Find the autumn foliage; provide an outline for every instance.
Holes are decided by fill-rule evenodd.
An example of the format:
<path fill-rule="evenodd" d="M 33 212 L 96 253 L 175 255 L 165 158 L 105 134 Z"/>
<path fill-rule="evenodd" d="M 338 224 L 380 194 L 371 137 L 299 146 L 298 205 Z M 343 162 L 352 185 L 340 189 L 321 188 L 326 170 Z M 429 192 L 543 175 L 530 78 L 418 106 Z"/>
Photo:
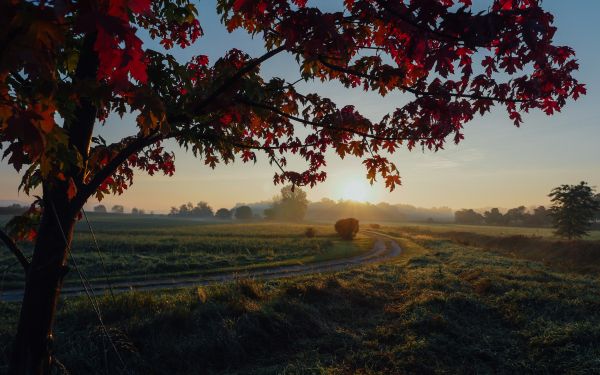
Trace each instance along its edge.
<path fill-rule="evenodd" d="M 553 45 L 553 16 L 543 10 L 537 0 L 493 0 L 488 12 L 474 13 L 470 0 L 418 1 L 346 0 L 338 12 L 323 12 L 301 0 L 219 0 L 217 6 L 227 30 L 242 29 L 261 36 L 265 43 L 265 54 L 255 59 L 235 47 L 212 64 L 201 52 L 188 62 L 177 61 L 165 51 L 175 46 L 189 47 L 203 34 L 193 5 L 183 1 L 107 0 L 87 2 L 6 2 L 0 7 L 0 20 L 5 27 L 0 36 L 4 49 L 0 63 L 0 137 L 8 163 L 24 171 L 22 189 L 29 191 L 43 182 L 66 181 L 70 197 L 84 202 L 89 195 L 120 194 L 133 183 L 134 169 L 174 174 L 174 156 L 159 144 L 170 138 L 189 148 L 210 167 L 239 158 L 245 162 L 256 161 L 256 152 L 261 149 L 279 170 L 274 182 L 313 185 L 325 179 L 326 150 L 332 149 L 341 157 L 352 155 L 362 158 L 370 181 L 379 175 L 391 190 L 400 182 L 399 172 L 387 155 L 400 147 L 440 149 L 448 139 L 459 143 L 464 125 L 477 115 L 486 113 L 495 105 L 504 108 L 514 125 L 522 124 L 522 114 L 537 108 L 550 115 L 561 109 L 569 98 L 577 99 L 586 89 L 572 75 L 578 67 L 572 48 Z M 347 87 L 385 94 L 398 89 L 414 98 L 378 120 L 367 119 L 353 106 L 341 106 L 317 93 L 302 93 L 283 77 L 264 79 L 259 64 L 279 53 L 291 54 L 298 60 L 301 79 L 335 80 Z M 88 105 L 94 108 L 92 119 L 102 122 L 112 113 L 136 112 L 139 133 L 110 145 L 96 138 L 74 143 L 74 119 Z M 305 171 L 287 171 L 287 154 L 298 154 L 307 162 Z M 166 50 L 148 50 L 139 35 L 142 28 Z"/>

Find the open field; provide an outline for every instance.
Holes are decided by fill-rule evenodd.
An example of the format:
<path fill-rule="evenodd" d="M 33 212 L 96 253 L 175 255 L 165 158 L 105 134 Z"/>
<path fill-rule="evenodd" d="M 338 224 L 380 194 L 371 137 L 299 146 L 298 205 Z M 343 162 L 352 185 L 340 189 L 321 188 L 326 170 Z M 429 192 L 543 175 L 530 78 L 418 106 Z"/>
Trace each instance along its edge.
<path fill-rule="evenodd" d="M 572 241 L 562 240 L 547 234 L 546 229 L 530 228 L 494 227 L 458 225 L 399 225 L 382 227 L 382 231 L 391 235 L 417 237 L 422 236 L 448 240 L 463 246 L 470 246 L 486 252 L 481 255 L 486 256 L 489 251 L 503 256 L 540 262 L 556 271 L 600 275 L 600 240 L 595 239 L 598 235 L 597 231 L 585 239 Z"/>
<path fill-rule="evenodd" d="M 206 222 L 164 217 L 139 217 L 112 215 L 91 215 L 90 220 L 97 238 L 108 277 L 114 280 L 133 279 L 138 280 L 189 275 L 196 275 L 261 267 L 306 263 L 353 256 L 369 250 L 373 240 L 362 237 L 353 242 L 339 240 L 331 225 L 310 225 L 318 231 L 315 238 L 304 237 L 304 231 L 309 225 L 297 224 L 250 223 L 243 224 Z M 73 252 L 80 269 L 92 280 L 104 281 L 105 276 L 100 257 L 96 251 L 93 239 L 84 220 L 78 224 L 73 244 Z M 5 289 L 22 285 L 22 271 L 8 252 L 1 252 L 0 257 L 0 270 L 5 270 L 2 282 Z M 66 283 L 78 283 L 76 272 L 69 272 Z M 28 245 L 24 244 L 26 250 L 31 251 Z"/>
<path fill-rule="evenodd" d="M 478 234 L 493 236 L 513 236 L 518 235 L 542 237 L 552 239 L 556 239 L 553 228 L 520 227 L 504 226 L 478 225 L 466 225 L 450 223 L 423 223 L 410 222 L 406 223 L 398 223 L 397 225 L 385 224 L 391 226 L 401 226 L 407 230 L 411 230 L 417 232 L 468 232 Z M 600 240 L 600 230 L 592 230 L 589 236 L 583 237 L 583 240 L 591 240 L 593 241 Z"/>
<path fill-rule="evenodd" d="M 406 234 L 397 240 L 405 252 L 396 262 L 365 267 L 335 274 L 266 281 L 243 280 L 215 286 L 149 293 L 136 292 L 118 295 L 114 301 L 106 296 L 100 301 L 104 319 L 128 370 L 117 359 L 101 331 L 89 302 L 81 297 L 61 302 L 57 325 L 56 355 L 72 374 L 196 374 L 306 374 L 493 373 L 497 374 L 536 373 L 591 374 L 600 371 L 600 281 L 594 277 L 553 272 L 539 263 L 505 257 L 424 234 Z M 5 365 L 18 309 L 18 304 L 0 303 L 0 373 Z"/>

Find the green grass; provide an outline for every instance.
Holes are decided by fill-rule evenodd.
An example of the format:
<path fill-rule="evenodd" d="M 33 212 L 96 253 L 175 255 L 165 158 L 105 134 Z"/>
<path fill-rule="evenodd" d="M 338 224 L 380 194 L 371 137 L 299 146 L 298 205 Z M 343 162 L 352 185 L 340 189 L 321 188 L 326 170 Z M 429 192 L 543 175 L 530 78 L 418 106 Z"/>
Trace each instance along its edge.
<path fill-rule="evenodd" d="M 130 373 L 141 374 L 504 374 L 545 373 L 590 374 L 600 372 L 600 281 L 595 277 L 553 272 L 540 263 L 506 257 L 426 234 L 408 233 L 399 241 L 405 252 L 396 262 L 369 266 L 335 274 L 266 281 L 243 280 L 208 287 L 149 293 L 130 293 L 117 296 L 115 302 L 107 296 L 101 299 L 101 307 L 109 330 L 126 362 Z M 102 334 L 88 300 L 74 297 L 60 303 L 56 334 L 55 354 L 72 374 L 115 374 L 124 373 Z M 17 304 L 0 304 L 0 373 L 5 365 L 18 309 Z"/>
<path fill-rule="evenodd" d="M 372 242 L 367 239 L 353 242 L 341 241 L 335 233 L 332 225 L 311 225 L 318 232 L 315 238 L 306 238 L 303 231 L 310 225 L 305 224 L 249 223 L 219 223 L 161 217 L 136 217 L 121 215 L 92 215 L 90 220 L 99 244 L 109 278 L 113 280 L 139 280 L 166 277 L 198 275 L 220 272 L 304 263 L 353 256 L 369 250 Z M 92 280 L 103 281 L 105 277 L 93 240 L 84 221 L 77 226 L 72 249 L 80 269 Z M 0 277 L 0 287 L 8 288 L 22 286 L 23 273 L 9 252 L 0 252 L 0 270 L 6 270 Z M 66 283 L 78 283 L 76 272 L 71 272 L 66 279 Z M 31 252 L 30 245 L 24 243 L 25 251 Z"/>
<path fill-rule="evenodd" d="M 431 226 L 404 226 L 382 227 L 382 231 L 393 235 L 402 236 L 406 235 L 429 238 L 433 237 L 439 239 L 449 240 L 463 246 L 470 246 L 486 251 L 481 254 L 485 257 L 487 252 L 491 252 L 508 257 L 540 262 L 552 269 L 563 272 L 572 272 L 586 274 L 600 275 L 600 240 L 585 240 L 567 241 L 548 236 L 517 234 L 497 233 L 480 229 L 489 229 L 485 227 L 475 227 L 473 231 L 468 231 L 469 226 L 462 226 L 458 228 L 465 231 L 459 230 L 442 231 L 441 228 L 455 228 L 444 226 L 439 227 Z"/>
<path fill-rule="evenodd" d="M 499 226 L 473 225 L 465 225 L 449 223 L 402 223 L 398 225 L 404 228 L 418 232 L 466 232 L 494 236 L 513 236 L 518 235 L 531 236 L 535 236 L 547 238 L 556 238 L 554 234 L 554 228 L 519 227 Z M 600 240 L 600 230 L 592 230 L 589 235 L 582 239 L 589 240 L 595 241 Z"/>

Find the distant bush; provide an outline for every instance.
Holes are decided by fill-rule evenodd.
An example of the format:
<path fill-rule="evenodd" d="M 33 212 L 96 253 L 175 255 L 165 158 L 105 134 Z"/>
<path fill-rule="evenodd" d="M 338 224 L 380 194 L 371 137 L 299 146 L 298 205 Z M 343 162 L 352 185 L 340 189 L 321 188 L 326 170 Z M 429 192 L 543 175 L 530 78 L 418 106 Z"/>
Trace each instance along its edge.
<path fill-rule="evenodd" d="M 339 220 L 335 224 L 335 229 L 338 234 L 344 239 L 348 240 L 352 240 L 359 231 L 359 220 L 352 218 L 348 218 Z"/>
<path fill-rule="evenodd" d="M 312 238 L 316 236 L 316 231 L 313 227 L 307 227 L 304 233 L 305 237 Z"/>
<path fill-rule="evenodd" d="M 235 208 L 234 215 L 236 219 L 241 220 L 250 220 L 253 218 L 253 214 L 252 209 L 248 206 L 242 206 Z"/>
<path fill-rule="evenodd" d="M 368 225 L 371 227 L 369 228 L 376 229 L 380 229 L 381 226 L 378 224 L 375 223 L 373 224 Z"/>
<path fill-rule="evenodd" d="M 221 208 L 215 213 L 215 217 L 219 219 L 226 220 L 230 220 L 232 216 L 233 212 L 225 208 Z"/>

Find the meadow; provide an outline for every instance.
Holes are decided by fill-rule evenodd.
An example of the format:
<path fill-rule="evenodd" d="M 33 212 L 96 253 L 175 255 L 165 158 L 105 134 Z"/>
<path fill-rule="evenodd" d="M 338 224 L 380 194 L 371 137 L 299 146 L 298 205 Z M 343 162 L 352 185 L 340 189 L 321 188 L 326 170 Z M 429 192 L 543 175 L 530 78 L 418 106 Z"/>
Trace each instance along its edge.
<path fill-rule="evenodd" d="M 239 271 L 255 268 L 298 264 L 354 256 L 370 249 L 372 241 L 363 237 L 354 242 L 341 241 L 335 233 L 332 225 L 314 225 L 298 224 L 213 222 L 157 216 L 104 215 L 88 215 L 101 253 L 96 250 L 94 239 L 84 219 L 77 224 L 72 251 L 79 268 L 90 280 L 104 282 L 107 278 L 111 280 L 139 280 L 205 274 L 228 271 Z M 22 271 L 9 252 L 2 251 L 0 255 L 0 288 L 6 289 L 20 287 L 23 281 Z M 75 284 L 79 282 L 76 272 L 72 271 L 66 277 L 66 284 Z M 309 226 L 316 230 L 316 236 L 312 238 L 305 237 L 304 232 Z M 30 244 L 22 243 L 26 252 L 31 253 Z"/>
<path fill-rule="evenodd" d="M 483 251 L 482 256 L 490 252 L 515 259 L 524 259 L 539 262 L 556 271 L 565 272 L 570 272 L 600 276 L 600 231 L 590 231 L 589 235 L 581 239 L 569 241 L 555 237 L 551 228 L 536 228 L 481 226 L 446 224 L 403 224 L 392 226 L 384 226 L 380 230 L 390 235 L 403 236 L 424 236 L 451 241 L 462 246 L 472 247 Z"/>
<path fill-rule="evenodd" d="M 435 236 L 404 231 L 396 239 L 403 249 L 402 255 L 393 261 L 337 273 L 267 281 L 244 279 L 212 286 L 155 292 L 132 292 L 100 299 L 100 307 L 108 330 L 124 363 L 119 360 L 103 334 L 93 309 L 85 298 L 68 298 L 59 305 L 55 349 L 57 357 L 72 374 L 446 374 L 489 374 L 548 373 L 588 374 L 600 372 L 600 281 L 596 277 L 554 271 L 538 262 L 506 257 L 475 246 L 467 246 Z M 0 371 L 6 362 L 19 304 L 0 302 Z"/>
<path fill-rule="evenodd" d="M 484 235 L 500 237 L 515 236 L 529 236 L 542 237 L 548 239 L 558 239 L 554 234 L 554 229 L 547 227 L 543 228 L 533 227 L 498 226 L 484 225 L 471 225 L 448 223 L 427 223 L 409 222 L 396 225 L 391 224 L 388 226 L 396 227 L 400 227 L 407 231 L 418 232 L 444 233 L 451 232 L 465 232 Z M 583 240 L 595 241 L 600 240 L 600 230 L 593 230 L 589 232 L 589 236 L 584 237 Z"/>

